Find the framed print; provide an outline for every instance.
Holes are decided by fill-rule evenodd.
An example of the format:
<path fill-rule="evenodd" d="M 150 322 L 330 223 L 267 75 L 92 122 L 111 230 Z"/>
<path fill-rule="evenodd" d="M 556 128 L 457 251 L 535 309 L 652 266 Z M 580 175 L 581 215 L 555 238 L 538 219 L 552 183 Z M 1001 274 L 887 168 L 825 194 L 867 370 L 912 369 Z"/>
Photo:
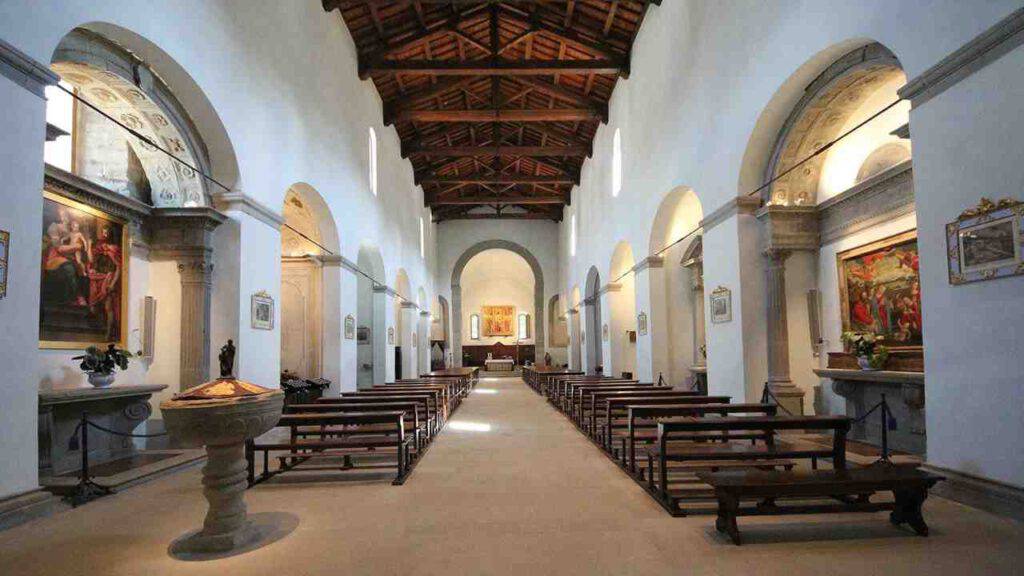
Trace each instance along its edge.
<path fill-rule="evenodd" d="M 344 335 L 345 339 L 350 340 L 355 339 L 355 321 L 354 317 L 350 314 L 345 317 L 344 326 Z"/>
<path fill-rule="evenodd" d="M 916 230 L 912 230 L 836 254 L 837 261 L 843 332 L 873 333 L 882 337 L 882 344 L 895 349 L 920 349 L 922 342 L 921 305 L 920 284 Z"/>
<path fill-rule="evenodd" d="M 648 331 L 647 324 L 647 316 L 646 312 L 640 312 L 637 317 L 638 331 L 640 335 L 646 335 Z"/>
<path fill-rule="evenodd" d="M 41 268 L 39 337 L 41 348 L 73 349 L 106 344 L 125 346 L 127 326 L 128 231 L 125 221 L 88 206 L 44 190 L 41 238 Z"/>
<path fill-rule="evenodd" d="M 273 330 L 274 326 L 274 300 L 265 290 L 252 294 L 251 301 L 251 325 L 253 329 L 269 330 Z"/>
<path fill-rule="evenodd" d="M 362 344 L 368 344 L 370 339 L 370 328 L 365 326 L 359 326 L 356 331 L 356 337 L 357 343 Z"/>
<path fill-rule="evenodd" d="M 387 332 L 387 342 L 390 346 L 395 344 L 395 332 L 393 327 L 388 327 Z"/>
<path fill-rule="evenodd" d="M 709 299 L 711 315 L 711 321 L 714 323 L 725 323 L 730 322 L 732 318 L 731 291 L 723 286 L 719 286 L 711 294 Z"/>
<path fill-rule="evenodd" d="M 0 299 L 3 299 L 6 295 L 7 288 L 9 251 L 9 243 L 10 237 L 9 232 L 0 230 Z"/>
<path fill-rule="evenodd" d="M 609 341 L 609 328 L 608 324 L 603 324 L 602 329 L 602 340 L 606 342 Z"/>
<path fill-rule="evenodd" d="M 954 285 L 1024 274 L 1024 203 L 1009 198 L 994 202 L 983 198 L 979 205 L 962 213 L 955 222 L 947 224 L 946 232 L 949 275 L 949 282 Z"/>
<path fill-rule="evenodd" d="M 514 321 L 516 308 L 510 305 L 486 305 L 482 307 L 483 319 L 482 333 L 484 337 L 505 336 L 513 336 L 515 325 Z"/>

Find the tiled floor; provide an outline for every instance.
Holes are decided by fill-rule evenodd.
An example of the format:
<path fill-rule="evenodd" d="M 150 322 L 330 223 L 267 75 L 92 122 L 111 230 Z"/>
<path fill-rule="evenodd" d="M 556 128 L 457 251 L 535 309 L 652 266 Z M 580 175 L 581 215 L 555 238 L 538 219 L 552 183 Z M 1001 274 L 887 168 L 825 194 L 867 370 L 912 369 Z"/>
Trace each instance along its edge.
<path fill-rule="evenodd" d="M 925 506 L 933 536 L 926 539 L 892 527 L 884 514 L 868 514 L 740 519 L 746 545 L 737 548 L 715 533 L 712 517 L 671 518 L 566 421 L 517 379 L 483 379 L 403 487 L 387 483 L 289 482 L 287 474 L 247 492 L 250 512 L 290 512 L 299 518 L 297 530 L 278 542 L 249 554 L 208 562 L 182 562 L 167 555 L 168 543 L 200 524 L 204 508 L 196 468 L 146 484 L 75 510 L 0 533 L 0 575 L 34 574 L 115 576 L 225 575 L 400 574 L 404 576 L 483 574 L 735 574 L 739 575 L 798 574 L 1024 574 L 1024 525 L 932 497 Z"/>

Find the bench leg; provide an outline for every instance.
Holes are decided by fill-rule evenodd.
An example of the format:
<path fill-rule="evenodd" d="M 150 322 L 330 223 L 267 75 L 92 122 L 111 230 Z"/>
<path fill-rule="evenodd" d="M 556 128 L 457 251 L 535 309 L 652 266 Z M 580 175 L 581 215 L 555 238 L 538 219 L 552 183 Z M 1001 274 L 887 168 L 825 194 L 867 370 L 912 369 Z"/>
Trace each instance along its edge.
<path fill-rule="evenodd" d="M 245 445 L 245 451 L 247 466 L 247 479 L 248 487 L 252 487 L 255 483 L 255 457 L 254 440 L 248 439 Z"/>
<path fill-rule="evenodd" d="M 723 494 L 718 494 L 718 516 L 716 520 L 716 530 L 729 536 L 735 545 L 741 545 L 741 541 L 736 519 L 739 503 L 738 498 Z"/>
<path fill-rule="evenodd" d="M 890 522 L 896 526 L 906 523 L 920 536 L 928 536 L 929 530 L 923 518 L 922 511 L 922 506 L 927 496 L 927 491 L 924 487 L 915 489 L 908 489 L 894 490 L 895 508 L 890 515 Z"/>

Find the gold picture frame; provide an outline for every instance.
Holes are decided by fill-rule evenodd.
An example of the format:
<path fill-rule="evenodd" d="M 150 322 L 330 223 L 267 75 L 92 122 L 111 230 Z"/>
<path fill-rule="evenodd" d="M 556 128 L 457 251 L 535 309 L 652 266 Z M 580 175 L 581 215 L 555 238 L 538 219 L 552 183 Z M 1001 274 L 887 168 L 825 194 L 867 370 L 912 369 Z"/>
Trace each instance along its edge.
<path fill-rule="evenodd" d="M 130 256 L 129 227 L 126 220 L 44 189 L 43 199 L 40 302 L 39 345 L 40 349 L 81 349 L 96 345 L 114 344 L 123 348 L 127 341 L 128 285 Z M 106 323 L 106 334 L 100 335 L 98 330 L 88 330 L 81 326 L 86 322 L 96 323 L 101 320 Z M 108 234 L 116 234 L 116 241 L 104 242 L 98 236 L 101 224 Z M 108 266 L 115 265 L 115 271 L 101 270 L 96 267 L 104 256 Z M 71 254 L 68 249 L 73 247 L 72 242 L 81 246 Z"/>

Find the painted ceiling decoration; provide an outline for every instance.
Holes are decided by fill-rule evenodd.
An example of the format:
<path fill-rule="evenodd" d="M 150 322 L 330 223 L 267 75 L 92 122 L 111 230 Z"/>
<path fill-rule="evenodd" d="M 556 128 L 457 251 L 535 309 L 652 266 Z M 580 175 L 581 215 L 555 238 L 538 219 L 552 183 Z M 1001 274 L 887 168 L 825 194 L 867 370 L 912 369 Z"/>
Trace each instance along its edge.
<path fill-rule="evenodd" d="M 579 184 L 582 165 L 592 154 L 593 139 L 600 124 L 608 121 L 608 102 L 619 77 L 628 78 L 632 43 L 653 0 L 575 0 L 540 2 L 480 2 L 421 0 L 322 0 L 325 11 L 339 10 L 354 39 L 359 55 L 359 78 L 373 80 L 383 101 L 383 123 L 395 126 L 401 140 L 401 154 L 413 164 L 415 182 L 423 187 L 425 201 L 437 220 L 502 218 L 560 220 L 573 186 Z"/>

